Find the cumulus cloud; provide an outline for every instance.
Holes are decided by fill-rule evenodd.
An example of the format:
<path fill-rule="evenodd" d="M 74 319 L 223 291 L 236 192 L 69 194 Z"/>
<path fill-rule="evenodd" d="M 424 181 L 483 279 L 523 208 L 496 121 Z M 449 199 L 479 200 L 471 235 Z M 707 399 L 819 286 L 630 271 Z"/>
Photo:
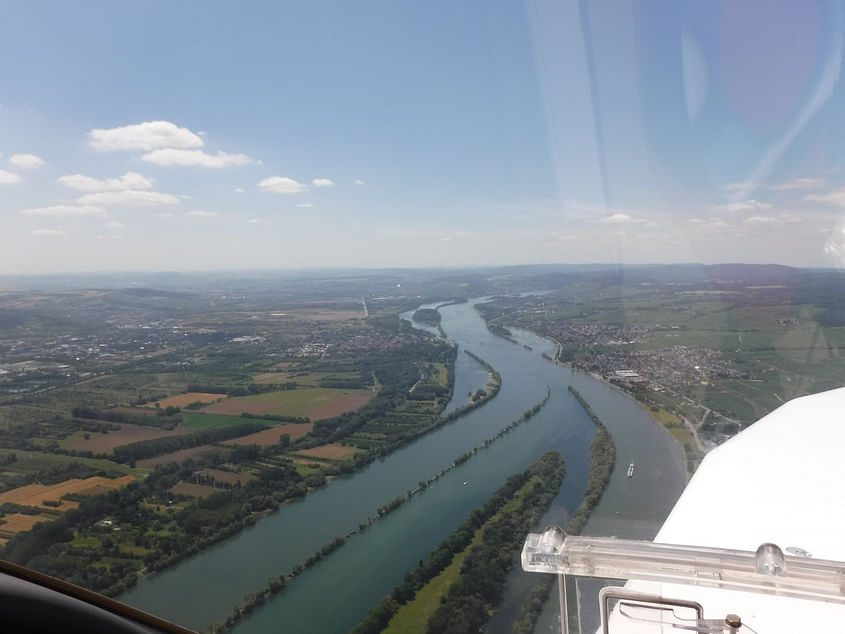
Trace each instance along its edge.
<path fill-rule="evenodd" d="M 752 181 L 746 181 L 742 182 L 736 182 L 725 185 L 722 189 L 732 197 L 745 198 L 750 194 L 758 187 L 759 183 Z"/>
<path fill-rule="evenodd" d="M 107 129 L 92 129 L 89 133 L 89 145 L 93 148 L 101 151 L 134 150 L 152 151 L 161 148 L 194 148 L 203 146 L 203 141 L 199 136 L 187 128 L 178 126 L 168 121 L 149 121 L 136 124 Z"/>
<path fill-rule="evenodd" d="M 312 180 L 312 184 L 316 187 L 334 187 L 334 182 L 327 178 L 316 178 Z"/>
<path fill-rule="evenodd" d="M 30 233 L 37 236 L 52 236 L 65 235 L 65 231 L 58 229 L 35 229 Z"/>
<path fill-rule="evenodd" d="M 784 214 L 777 216 L 765 216 L 757 215 L 746 218 L 743 222 L 744 224 L 754 226 L 776 226 L 791 223 L 798 222 L 800 219 Z"/>
<path fill-rule="evenodd" d="M 75 190 L 90 192 L 119 191 L 128 190 L 139 190 L 150 189 L 153 185 L 153 181 L 136 172 L 127 172 L 119 178 L 100 179 L 80 174 L 74 174 L 62 176 L 57 181 Z"/>
<path fill-rule="evenodd" d="M 179 204 L 179 199 L 175 196 L 157 192 L 137 190 L 121 190 L 123 191 L 106 192 L 102 192 L 87 194 L 79 198 L 77 202 L 84 205 L 115 206 L 129 206 L 138 207 Z"/>
<path fill-rule="evenodd" d="M 105 213 L 105 209 L 99 206 L 87 205 L 57 205 L 45 207 L 24 209 L 19 212 L 24 215 L 51 216 L 81 216 L 100 215 Z"/>
<path fill-rule="evenodd" d="M 22 178 L 18 174 L 0 169 L 0 184 L 14 184 L 20 182 Z"/>
<path fill-rule="evenodd" d="M 18 168 L 27 169 L 38 169 L 44 166 L 45 162 L 39 156 L 32 154 L 15 154 L 10 157 L 8 161 L 10 165 Z"/>
<path fill-rule="evenodd" d="M 688 220 L 689 223 L 705 227 L 718 228 L 726 228 L 730 225 L 723 220 L 716 218 L 692 218 Z"/>
<path fill-rule="evenodd" d="M 262 180 L 257 184 L 261 190 L 269 192 L 287 194 L 300 193 L 308 190 L 308 186 L 288 177 L 273 176 Z"/>
<path fill-rule="evenodd" d="M 826 181 L 822 178 L 798 178 L 788 182 L 772 186 L 771 190 L 794 190 L 815 189 L 823 186 Z"/>
<path fill-rule="evenodd" d="M 733 213 L 749 211 L 766 210 L 772 207 L 770 203 L 755 201 L 757 200 L 750 199 L 748 200 L 742 201 L 716 206 L 715 209 L 719 211 L 726 211 L 730 213 Z"/>
<path fill-rule="evenodd" d="M 107 228 L 119 228 L 124 227 L 124 224 L 119 222 L 120 221 L 112 220 L 106 223 L 103 225 Z"/>
<path fill-rule="evenodd" d="M 624 213 L 618 213 L 604 217 L 598 220 L 599 223 L 608 224 L 642 223 L 645 220 L 636 219 L 629 215 Z"/>
<path fill-rule="evenodd" d="M 256 219 L 251 219 L 247 222 L 250 224 L 259 224 L 260 222 L 260 220 Z"/>
<path fill-rule="evenodd" d="M 244 154 L 231 154 L 219 151 L 215 154 L 210 154 L 201 150 L 191 149 L 164 148 L 152 151 L 142 156 L 142 160 L 162 166 L 195 166 L 209 168 L 221 168 L 255 163 L 258 162 Z"/>
<path fill-rule="evenodd" d="M 363 180 L 359 179 L 355 179 L 353 182 L 354 185 L 363 185 L 365 184 Z"/>
<path fill-rule="evenodd" d="M 192 210 L 187 213 L 187 215 L 197 217 L 213 217 L 218 215 L 217 212 L 201 210 Z"/>
<path fill-rule="evenodd" d="M 300 203 L 295 206 L 298 208 L 314 208 L 315 204 L 311 202 L 306 202 L 304 203 Z"/>
<path fill-rule="evenodd" d="M 235 193 L 244 193 L 247 191 L 243 188 L 239 187 L 234 190 Z"/>
<path fill-rule="evenodd" d="M 809 202 L 814 202 L 836 206 L 845 207 L 845 190 L 841 190 L 839 191 L 831 192 L 827 194 L 812 194 L 804 196 L 803 200 Z"/>

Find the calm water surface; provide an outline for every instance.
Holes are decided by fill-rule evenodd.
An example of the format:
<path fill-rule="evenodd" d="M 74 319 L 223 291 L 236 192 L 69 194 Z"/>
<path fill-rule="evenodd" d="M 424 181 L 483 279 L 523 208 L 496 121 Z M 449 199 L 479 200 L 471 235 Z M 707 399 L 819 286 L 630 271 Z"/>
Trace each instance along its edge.
<path fill-rule="evenodd" d="M 570 512 L 579 504 L 589 467 L 589 443 L 595 427 L 566 387 L 577 387 L 615 435 L 620 463 L 637 462 L 637 476 L 629 480 L 618 468 L 600 507 L 605 520 L 600 529 L 627 536 L 653 537 L 683 487 L 683 463 L 679 449 L 639 405 L 600 382 L 546 360 L 540 353 L 554 353 L 554 345 L 530 333 L 518 331 L 514 335 L 532 350 L 491 335 L 471 303 L 441 308 L 443 330 L 461 347 L 456 365 L 455 396 L 449 410 L 466 402 L 467 393 L 483 385 L 487 373 L 462 351 L 468 349 L 492 364 L 504 378 L 501 390 L 494 399 L 461 419 L 435 431 L 348 478 L 341 479 L 261 520 L 254 526 L 159 575 L 146 579 L 120 598 L 128 603 L 199 630 L 219 621 L 247 592 L 263 588 L 269 577 L 287 572 L 336 536 L 348 533 L 387 503 L 450 464 L 458 456 L 493 435 L 543 398 L 548 384 L 553 396 L 540 414 L 465 463 L 308 570 L 236 628 L 239 633 L 292 632 L 346 632 L 476 508 L 513 473 L 522 470 L 548 449 L 558 449 L 566 460 L 567 478 L 544 521 L 565 525 Z M 512 582 L 509 600 L 499 619 L 506 622 L 521 600 L 520 583 Z"/>

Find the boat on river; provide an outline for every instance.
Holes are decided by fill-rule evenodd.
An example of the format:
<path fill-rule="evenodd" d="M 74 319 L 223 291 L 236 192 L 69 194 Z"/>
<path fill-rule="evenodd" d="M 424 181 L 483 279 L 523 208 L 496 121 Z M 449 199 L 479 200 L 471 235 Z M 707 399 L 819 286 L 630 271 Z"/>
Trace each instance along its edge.
<path fill-rule="evenodd" d="M 633 476 L 635 467 L 634 462 L 630 463 L 627 472 L 627 477 L 630 478 Z"/>

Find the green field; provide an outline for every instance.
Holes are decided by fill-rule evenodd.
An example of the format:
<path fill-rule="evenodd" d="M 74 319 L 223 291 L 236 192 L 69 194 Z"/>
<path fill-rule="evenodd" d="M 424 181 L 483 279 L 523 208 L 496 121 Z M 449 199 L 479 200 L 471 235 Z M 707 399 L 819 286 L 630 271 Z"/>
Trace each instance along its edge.
<path fill-rule="evenodd" d="M 447 388 L 448 382 L 448 371 L 445 364 L 441 363 L 431 363 L 430 368 L 432 371 L 432 379 L 442 386 Z"/>
<path fill-rule="evenodd" d="M 126 465 L 107 460 L 28 451 L 0 449 L 0 457 L 12 453 L 18 457 L 16 461 L 3 467 L 3 471 L 25 474 L 35 473 L 70 464 L 76 462 L 92 468 L 122 475 L 128 474 L 137 477 L 147 474 L 149 470 L 140 468 L 131 468 Z"/>
<path fill-rule="evenodd" d="M 383 631 L 383 634 L 403 634 L 407 632 L 417 632 L 424 631 L 425 625 L 440 605 L 442 597 L 444 597 L 453 583 L 458 579 L 463 562 L 472 547 L 479 543 L 481 528 L 476 533 L 470 545 L 463 551 L 455 556 L 453 560 L 440 574 L 435 577 L 416 593 L 414 600 L 400 607 L 400 608 Z"/>
<path fill-rule="evenodd" d="M 274 415 L 281 415 L 301 417 L 310 417 L 316 409 L 330 404 L 345 397 L 356 397 L 371 398 L 373 394 L 372 390 L 358 389 L 340 389 L 313 387 L 299 389 L 270 392 L 251 396 L 234 398 L 226 401 L 234 410 L 238 408 L 236 403 L 265 403 L 272 404 L 272 408 L 267 413 Z"/>
<path fill-rule="evenodd" d="M 524 498 L 536 483 L 542 483 L 542 479 L 536 476 L 527 481 L 501 509 L 476 530 L 470 543 L 464 550 L 456 554 L 449 565 L 416 592 L 414 599 L 399 608 L 383 632 L 393 634 L 424 631 L 425 625 L 440 605 L 443 598 L 460 575 L 463 562 L 472 548 L 481 543 L 486 528 L 507 513 L 512 513 L 518 510 Z"/>

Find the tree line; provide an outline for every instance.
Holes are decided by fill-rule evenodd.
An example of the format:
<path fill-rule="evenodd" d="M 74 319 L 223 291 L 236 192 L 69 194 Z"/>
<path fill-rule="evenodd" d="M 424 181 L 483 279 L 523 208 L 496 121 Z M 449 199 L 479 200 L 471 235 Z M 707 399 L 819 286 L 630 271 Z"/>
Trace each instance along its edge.
<path fill-rule="evenodd" d="M 259 422 L 245 422 L 238 425 L 213 429 L 208 429 L 190 434 L 168 436 L 139 441 L 113 448 L 112 459 L 121 463 L 128 463 L 202 445 L 216 443 L 265 430 L 269 427 Z"/>
<path fill-rule="evenodd" d="M 540 517 L 556 494 L 565 474 L 563 460 L 558 452 L 548 452 L 521 473 L 510 476 L 505 485 L 498 490 L 448 538 L 438 546 L 420 566 L 368 613 L 367 617 L 353 629 L 353 634 L 374 634 L 383 630 L 401 606 L 413 600 L 417 592 L 438 575 L 450 564 L 456 555 L 466 550 L 479 529 L 484 527 L 482 543 L 470 550 L 461 568 L 460 577 L 452 586 L 426 627 L 429 632 L 455 631 L 478 632 L 489 617 L 489 610 L 499 603 L 504 585 L 505 577 L 516 552 L 521 548 L 524 535 Z M 512 512 L 501 512 L 532 479 L 536 481 L 525 494 L 517 507 Z"/>

